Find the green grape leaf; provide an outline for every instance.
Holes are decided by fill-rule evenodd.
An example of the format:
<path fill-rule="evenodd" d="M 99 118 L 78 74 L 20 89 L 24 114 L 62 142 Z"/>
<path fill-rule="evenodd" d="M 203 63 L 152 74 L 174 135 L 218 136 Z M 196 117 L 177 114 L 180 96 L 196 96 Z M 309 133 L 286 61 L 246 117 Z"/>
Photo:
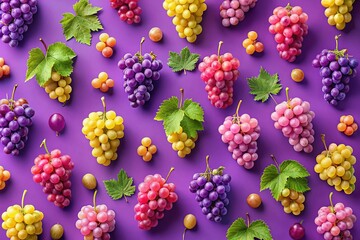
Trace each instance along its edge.
<path fill-rule="evenodd" d="M 38 48 L 32 49 L 29 53 L 29 57 L 27 63 L 26 81 L 30 80 L 35 76 L 37 81 L 40 86 L 44 86 L 44 85 L 50 78 L 53 70 L 57 71 L 60 75 L 64 76 L 68 76 L 72 73 L 73 69 L 73 60 L 76 56 L 75 52 L 71 48 L 67 47 L 64 43 L 57 42 L 50 45 L 47 49 L 45 54 Z"/>
<path fill-rule="evenodd" d="M 103 181 L 107 192 L 110 197 L 114 200 L 116 200 L 121 199 L 123 196 L 127 202 L 128 201 L 126 197 L 128 196 L 128 197 L 132 196 L 135 192 L 135 187 L 133 184 L 133 178 L 129 178 L 126 172 L 122 169 L 121 169 L 117 176 L 117 181 L 116 179 L 112 179 Z"/>
<path fill-rule="evenodd" d="M 184 117 L 184 111 L 180 109 L 178 109 L 164 119 L 163 122 L 164 128 L 167 135 L 169 135 L 174 132 L 178 132 L 180 130 L 181 124 L 180 124 Z"/>
<path fill-rule="evenodd" d="M 180 124 L 183 129 L 184 132 L 187 133 L 188 137 L 193 138 L 195 138 L 197 135 L 197 131 L 203 130 L 203 126 L 201 122 L 196 120 L 194 120 L 186 116 L 184 116 L 183 119 Z"/>
<path fill-rule="evenodd" d="M 261 67 L 259 75 L 256 77 L 252 77 L 247 79 L 249 87 L 250 87 L 250 94 L 255 95 L 254 99 L 255 101 L 259 101 L 266 102 L 268 99 L 270 95 L 277 95 L 280 91 L 282 89 L 282 85 L 279 83 L 278 74 L 270 75 L 266 70 Z"/>
<path fill-rule="evenodd" d="M 234 221 L 230 227 L 228 228 L 226 236 L 227 240 L 252 240 L 256 239 L 265 240 L 271 240 L 273 239 L 269 228 L 265 222 L 261 220 L 256 220 L 252 222 L 249 226 L 247 226 L 244 219 L 242 218 L 238 218 L 238 219 Z"/>
<path fill-rule="evenodd" d="M 73 7 L 76 15 L 69 13 L 64 13 L 62 18 L 60 22 L 62 24 L 63 32 L 67 41 L 74 37 L 77 42 L 86 44 L 90 46 L 91 40 L 91 31 L 97 31 L 103 29 L 103 27 L 97 15 L 97 13 L 103 8 L 97 7 L 93 7 L 89 2 L 89 0 L 80 0 L 74 4 Z"/>
<path fill-rule="evenodd" d="M 287 180 L 286 186 L 285 187 L 296 191 L 297 192 L 303 193 L 310 190 L 309 185 L 308 187 L 308 182 L 307 178 L 295 178 L 289 177 Z"/>
<path fill-rule="evenodd" d="M 260 190 L 269 189 L 274 199 L 278 200 L 281 194 L 281 192 L 286 186 L 287 182 L 289 178 L 304 178 L 310 175 L 306 168 L 296 161 L 294 160 L 287 160 L 280 164 L 279 168 L 272 164 L 265 168 L 261 177 L 260 186 Z"/>
<path fill-rule="evenodd" d="M 193 120 L 200 121 L 198 122 L 203 122 L 204 120 L 204 112 L 200 105 L 197 103 L 189 99 L 188 99 L 184 101 L 184 106 L 183 106 L 185 113 L 186 116 Z"/>
<path fill-rule="evenodd" d="M 163 101 L 158 110 L 154 119 L 158 121 L 163 120 L 168 116 L 172 114 L 173 112 L 178 110 L 178 98 L 174 96 L 169 99 Z"/>
<path fill-rule="evenodd" d="M 191 53 L 188 47 L 186 47 L 181 50 L 180 54 L 170 51 L 169 54 L 168 65 L 173 71 L 174 72 L 184 71 L 184 74 L 186 74 L 186 71 L 192 71 L 194 70 L 199 59 L 200 55 L 195 53 Z"/>

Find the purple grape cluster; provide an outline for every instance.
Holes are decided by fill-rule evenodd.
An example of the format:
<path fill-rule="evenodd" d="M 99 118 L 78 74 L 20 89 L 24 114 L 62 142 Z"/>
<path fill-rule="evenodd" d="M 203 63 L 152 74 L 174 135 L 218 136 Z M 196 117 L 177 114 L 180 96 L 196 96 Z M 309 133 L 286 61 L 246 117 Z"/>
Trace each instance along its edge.
<path fill-rule="evenodd" d="M 257 0 L 224 0 L 220 6 L 220 15 L 222 18 L 222 25 L 225 27 L 236 26 L 240 22 L 244 20 L 245 18 L 245 13 L 249 11 L 250 9 L 255 7 Z"/>
<path fill-rule="evenodd" d="M 161 61 L 156 59 L 155 55 L 151 53 L 147 53 L 142 56 L 140 52 L 134 55 L 127 53 L 118 63 L 118 67 L 123 71 L 124 85 L 123 84 L 125 91 L 128 95 L 128 100 L 130 101 L 130 105 L 135 108 L 143 105 L 150 100 L 151 95 L 149 93 L 153 91 L 154 87 L 153 81 L 156 81 L 160 79 L 160 70 L 162 69 L 163 65 Z"/>
<path fill-rule="evenodd" d="M 3 151 L 7 154 L 11 154 L 15 156 L 19 154 L 19 151 L 25 147 L 25 144 L 28 139 L 29 128 L 32 124 L 32 117 L 34 116 L 35 112 L 27 103 L 22 105 L 15 106 L 13 102 L 8 103 L 10 104 L 4 104 L 6 103 L 0 105 L 0 140 L 2 145 L 4 146 Z"/>
<path fill-rule="evenodd" d="M 338 50 L 338 40 L 339 36 L 335 36 L 336 44 L 336 50 L 331 50 L 325 49 L 319 54 L 315 58 L 312 63 L 313 67 L 320 68 L 320 75 L 322 78 L 322 85 L 323 83 L 322 91 L 324 94 L 324 99 L 330 104 L 335 106 L 341 101 L 345 99 L 350 89 L 349 83 L 351 79 L 355 77 L 357 73 L 356 69 L 359 64 L 359 61 L 353 57 L 351 57 L 346 54 L 346 50 Z"/>
<path fill-rule="evenodd" d="M 220 168 L 207 173 L 208 172 L 202 173 L 204 174 L 198 173 L 194 174 L 189 186 L 189 191 L 196 194 L 195 198 L 201 208 L 204 215 L 206 215 L 207 219 L 213 221 L 218 222 L 222 221 L 223 216 L 224 216 L 228 213 L 227 207 L 229 204 L 229 199 L 227 195 L 230 191 L 230 187 L 231 177 L 229 174 L 223 174 L 223 167 Z"/>
<path fill-rule="evenodd" d="M 23 34 L 28 30 L 28 26 L 33 22 L 33 17 L 37 12 L 37 8 L 38 0 L 0 0 L 0 37 L 3 42 L 8 44 L 12 47 L 16 47 L 23 38 Z"/>

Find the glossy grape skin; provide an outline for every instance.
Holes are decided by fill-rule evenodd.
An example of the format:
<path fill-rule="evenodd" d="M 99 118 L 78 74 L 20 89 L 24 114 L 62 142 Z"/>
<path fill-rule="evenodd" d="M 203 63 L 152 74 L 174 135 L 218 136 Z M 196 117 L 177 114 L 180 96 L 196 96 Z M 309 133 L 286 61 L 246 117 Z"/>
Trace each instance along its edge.
<path fill-rule="evenodd" d="M 151 28 L 149 32 L 149 36 L 150 40 L 152 40 L 154 42 L 158 42 L 162 40 L 163 36 L 163 34 L 160 28 L 156 27 L 152 27 L 154 28 Z"/>
<path fill-rule="evenodd" d="M 64 129 L 65 125 L 65 118 L 59 113 L 55 113 L 50 116 L 48 123 L 51 129 L 56 132 L 57 137 L 58 136 L 60 132 Z"/>
<path fill-rule="evenodd" d="M 293 81 L 298 82 L 302 82 L 304 79 L 304 73 L 301 69 L 295 68 L 297 69 L 293 69 L 291 73 L 291 77 Z"/>
<path fill-rule="evenodd" d="M 303 238 L 305 235 L 305 229 L 302 225 L 301 223 L 296 223 L 292 225 L 289 230 L 289 234 L 291 238 L 295 240 L 299 240 L 303 239 Z"/>
<path fill-rule="evenodd" d="M 196 226 L 197 222 L 196 217 L 192 214 L 187 214 L 184 218 L 184 220 L 183 220 L 185 228 L 190 230 L 194 228 Z"/>
<path fill-rule="evenodd" d="M 248 205 L 253 208 L 257 208 L 261 205 L 262 201 L 261 197 L 259 197 L 261 196 L 255 193 L 253 193 L 249 195 L 248 196 L 246 200 Z"/>

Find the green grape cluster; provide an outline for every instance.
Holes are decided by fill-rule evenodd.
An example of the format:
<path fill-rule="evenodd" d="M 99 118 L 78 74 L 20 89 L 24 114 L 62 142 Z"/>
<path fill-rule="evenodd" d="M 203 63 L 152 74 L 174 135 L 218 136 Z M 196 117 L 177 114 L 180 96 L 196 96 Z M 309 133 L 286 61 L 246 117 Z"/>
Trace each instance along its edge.
<path fill-rule="evenodd" d="M 326 148 L 321 154 L 317 155 L 316 160 L 317 163 L 314 167 L 314 171 L 319 174 L 320 179 L 326 181 L 329 185 L 334 187 L 337 191 L 343 191 L 347 194 L 351 194 L 355 190 L 355 186 L 356 178 L 354 174 L 355 170 L 354 165 L 356 162 L 356 157 L 351 154 L 353 154 L 353 150 L 351 146 L 347 146 L 344 144 L 340 144 L 338 145 L 334 143 L 330 144 L 328 148 L 327 148 L 323 138 L 324 144 Z"/>
<path fill-rule="evenodd" d="M 353 10 L 353 5 L 355 1 L 356 0 L 322 0 L 321 2 L 322 6 L 326 8 L 324 12 L 325 15 L 328 19 L 328 23 L 333 26 L 334 26 L 339 30 L 343 30 L 345 27 L 347 22 L 348 24 L 352 19 L 351 11 Z"/>
<path fill-rule="evenodd" d="M 44 88 L 47 94 L 48 93 L 50 98 L 53 99 L 57 99 L 60 103 L 64 103 L 70 99 L 70 93 L 72 92 L 72 88 L 70 84 L 71 84 L 72 80 L 70 76 L 68 77 L 64 77 L 60 75 L 60 74 L 56 72 L 52 72 L 51 77 L 46 83 L 45 82 Z"/>
<path fill-rule="evenodd" d="M 117 150 L 120 145 L 120 139 L 124 137 L 124 127 L 123 123 L 124 121 L 121 116 L 117 116 L 115 111 L 111 110 L 106 112 L 106 107 L 104 98 L 103 96 L 102 100 L 104 108 L 104 112 L 91 112 L 88 117 L 83 120 L 83 125 L 82 132 L 89 141 L 90 146 L 93 148 L 92 152 L 92 156 L 96 158 L 98 163 L 102 165 L 107 166 L 118 157 Z"/>
<path fill-rule="evenodd" d="M 186 155 L 190 154 L 192 149 L 195 148 L 195 143 L 197 139 L 197 135 L 195 138 L 188 138 L 187 134 L 184 132 L 183 131 L 182 126 L 179 131 L 171 134 L 167 137 L 168 142 L 172 144 L 172 148 L 173 150 L 178 152 L 178 156 L 181 158 L 185 158 L 187 156 Z"/>
<path fill-rule="evenodd" d="M 23 194 L 22 205 L 17 205 L 9 206 L 5 212 L 1 216 L 3 221 L 2 223 L 2 227 L 6 232 L 6 236 L 11 240 L 38 240 L 38 235 L 42 234 L 43 229 L 42 228 L 42 221 L 45 215 L 40 211 L 36 210 L 33 205 L 23 205 L 25 195 L 26 193 L 26 189 Z"/>
<path fill-rule="evenodd" d="M 168 17 L 173 17 L 172 23 L 176 26 L 176 30 L 180 38 L 186 38 L 188 42 L 192 43 L 196 41 L 198 35 L 200 35 L 202 31 L 202 27 L 201 25 L 203 13 L 206 11 L 207 7 L 205 0 L 165 0 L 163 3 L 163 7 L 167 12 Z"/>
<path fill-rule="evenodd" d="M 294 215 L 299 215 L 304 209 L 305 195 L 294 190 L 287 188 L 286 188 L 282 190 L 279 200 L 284 208 L 284 212 L 289 214 L 290 212 Z"/>

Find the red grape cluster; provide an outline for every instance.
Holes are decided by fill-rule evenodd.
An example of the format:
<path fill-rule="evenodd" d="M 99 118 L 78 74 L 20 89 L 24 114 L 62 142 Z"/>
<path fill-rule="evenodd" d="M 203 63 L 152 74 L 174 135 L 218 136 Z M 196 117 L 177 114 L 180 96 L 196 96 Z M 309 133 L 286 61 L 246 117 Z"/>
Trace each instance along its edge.
<path fill-rule="evenodd" d="M 230 53 L 226 53 L 220 56 L 220 49 L 223 42 L 220 40 L 218 50 L 218 55 L 214 54 L 204 57 L 203 62 L 200 63 L 198 67 L 201 73 L 201 78 L 206 84 L 205 90 L 206 90 L 208 94 L 208 98 L 212 104 L 217 108 L 226 108 L 233 103 L 233 86 L 234 82 L 239 77 L 240 73 L 238 69 L 240 65 L 240 61 L 236 58 Z"/>
<path fill-rule="evenodd" d="M 52 202 L 57 206 L 61 208 L 66 207 L 70 205 L 71 193 L 71 183 L 70 178 L 73 167 L 74 169 L 74 164 L 71 159 L 70 155 L 61 155 L 61 151 L 57 149 L 49 152 L 46 146 L 46 141 L 44 140 L 41 145 L 45 148 L 47 154 L 41 154 L 36 157 L 34 161 L 35 165 L 31 168 L 31 172 L 34 176 L 33 177 L 34 182 L 39 183 L 43 188 L 43 193 L 48 194 L 47 199 Z"/>
<path fill-rule="evenodd" d="M 135 218 L 138 222 L 139 228 L 143 230 L 149 230 L 154 227 L 158 226 L 158 221 L 164 217 L 164 210 L 171 210 L 173 206 L 173 203 L 177 202 L 178 196 L 175 192 L 175 184 L 166 182 L 170 174 L 173 170 L 173 167 L 165 180 L 160 174 L 150 175 L 146 176 L 143 182 L 139 184 L 138 188 L 139 192 L 137 197 L 138 201 L 134 208 L 135 214 Z"/>
<path fill-rule="evenodd" d="M 141 19 L 140 14 L 141 16 L 142 10 L 140 6 L 138 6 L 138 4 L 139 0 L 110 0 L 110 4 L 112 8 L 117 9 L 118 9 L 118 14 L 121 20 L 129 24 L 138 23 L 140 23 Z"/>
<path fill-rule="evenodd" d="M 269 32 L 275 35 L 274 38 L 277 44 L 276 48 L 281 58 L 290 62 L 294 62 L 297 56 L 301 55 L 301 50 L 303 39 L 308 33 L 308 26 L 306 23 L 308 19 L 308 15 L 299 6 L 291 7 L 289 4 L 285 7 L 278 7 L 273 10 L 273 15 L 269 17 L 269 23 L 271 24 L 269 28 Z"/>
<path fill-rule="evenodd" d="M 257 0 L 224 0 L 220 6 L 220 15 L 222 18 L 222 25 L 225 27 L 230 27 L 231 25 L 236 26 L 240 22 L 244 20 L 245 18 L 245 13 L 247 13 L 250 9 L 255 7 Z"/>

